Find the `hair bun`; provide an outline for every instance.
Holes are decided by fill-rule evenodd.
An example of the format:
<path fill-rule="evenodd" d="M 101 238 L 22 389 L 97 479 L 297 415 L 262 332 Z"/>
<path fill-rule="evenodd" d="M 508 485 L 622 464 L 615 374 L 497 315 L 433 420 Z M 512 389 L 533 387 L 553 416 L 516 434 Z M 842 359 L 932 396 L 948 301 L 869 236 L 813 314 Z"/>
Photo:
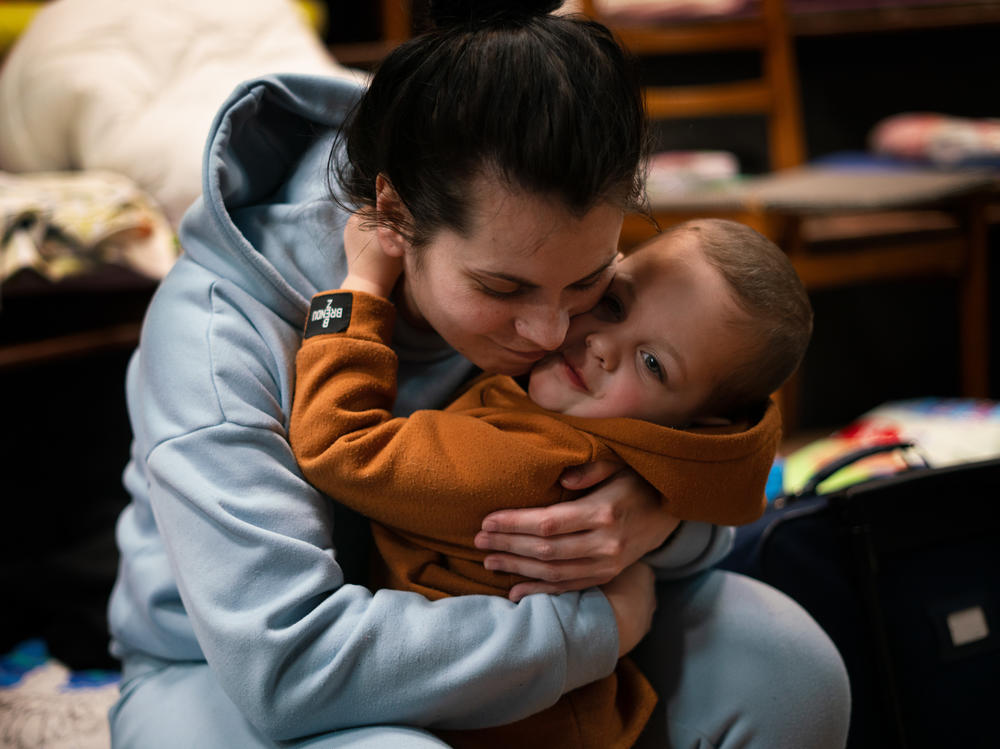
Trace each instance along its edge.
<path fill-rule="evenodd" d="M 563 4 L 561 0 L 430 0 L 428 14 L 433 25 L 439 28 L 457 26 L 487 24 L 489 25 L 508 22 L 524 21 L 534 17 L 546 15 L 557 9 Z"/>

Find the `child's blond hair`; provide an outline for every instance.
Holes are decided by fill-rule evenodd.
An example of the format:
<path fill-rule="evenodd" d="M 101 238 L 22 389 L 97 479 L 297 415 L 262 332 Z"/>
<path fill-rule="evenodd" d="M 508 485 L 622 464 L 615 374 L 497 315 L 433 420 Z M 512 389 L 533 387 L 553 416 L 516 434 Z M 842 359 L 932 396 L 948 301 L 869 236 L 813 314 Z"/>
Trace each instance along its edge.
<path fill-rule="evenodd" d="M 804 357 L 812 333 L 813 313 L 806 291 L 786 254 L 773 242 L 748 226 L 734 221 L 718 219 L 694 219 L 669 228 L 649 245 L 657 243 L 660 239 L 685 234 L 694 239 L 709 264 L 719 271 L 732 291 L 732 298 L 745 314 L 733 319 L 733 324 L 745 328 L 748 346 L 732 363 L 732 370 L 717 384 L 700 410 L 700 415 L 738 419 L 753 418 L 771 394 L 780 388 L 796 370 Z"/>

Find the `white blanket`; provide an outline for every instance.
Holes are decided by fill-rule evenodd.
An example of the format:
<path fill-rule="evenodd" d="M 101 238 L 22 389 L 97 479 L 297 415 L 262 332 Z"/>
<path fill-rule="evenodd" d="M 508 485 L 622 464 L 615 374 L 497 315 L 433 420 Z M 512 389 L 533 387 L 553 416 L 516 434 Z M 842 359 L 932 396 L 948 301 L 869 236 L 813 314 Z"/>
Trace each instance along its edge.
<path fill-rule="evenodd" d="M 239 82 L 262 74 L 288 72 L 354 77 L 361 75 L 335 63 L 290 0 L 56 0 L 40 12 L 10 54 L 0 72 L 0 169 L 12 172 L 100 169 L 118 172 L 131 178 L 158 202 L 173 225 L 201 191 L 201 167 L 204 142 L 216 110 Z"/>

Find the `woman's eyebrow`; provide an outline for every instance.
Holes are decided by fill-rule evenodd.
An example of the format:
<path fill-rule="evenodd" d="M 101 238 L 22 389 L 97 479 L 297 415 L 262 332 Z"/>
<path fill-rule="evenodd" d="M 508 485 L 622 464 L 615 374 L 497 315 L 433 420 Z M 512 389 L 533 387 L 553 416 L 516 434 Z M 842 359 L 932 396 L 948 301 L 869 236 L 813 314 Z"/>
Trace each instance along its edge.
<path fill-rule="evenodd" d="M 538 284 L 512 274 L 483 270 L 478 273 L 484 276 L 517 284 L 526 288 L 537 288 Z M 614 264 L 616 256 L 613 256 L 598 268 L 592 272 L 575 281 L 571 282 L 569 286 L 583 285 L 601 276 L 608 268 Z"/>

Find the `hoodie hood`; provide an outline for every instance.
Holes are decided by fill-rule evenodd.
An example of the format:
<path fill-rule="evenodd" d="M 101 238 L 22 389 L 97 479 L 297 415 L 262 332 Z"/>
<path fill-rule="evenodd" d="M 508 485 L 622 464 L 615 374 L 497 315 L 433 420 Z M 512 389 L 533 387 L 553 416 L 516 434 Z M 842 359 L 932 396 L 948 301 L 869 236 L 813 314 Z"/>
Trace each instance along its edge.
<path fill-rule="evenodd" d="M 211 128 L 204 156 L 203 194 L 186 213 L 179 229 L 180 242 L 191 260 L 231 280 L 296 327 L 300 325 L 310 297 L 318 291 L 338 286 L 345 274 L 342 234 L 347 215 L 328 195 L 328 163 L 341 127 L 363 90 L 360 85 L 341 79 L 289 74 L 264 77 L 241 84 L 222 107 Z"/>

